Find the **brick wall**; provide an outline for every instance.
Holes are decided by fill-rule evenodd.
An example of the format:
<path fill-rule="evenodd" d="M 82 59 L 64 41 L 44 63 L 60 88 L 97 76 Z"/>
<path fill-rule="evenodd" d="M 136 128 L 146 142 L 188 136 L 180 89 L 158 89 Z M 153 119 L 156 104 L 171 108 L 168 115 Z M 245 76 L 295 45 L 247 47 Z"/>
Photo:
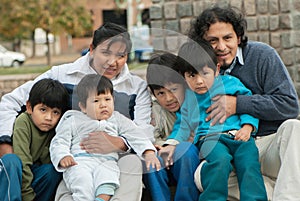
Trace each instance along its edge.
<path fill-rule="evenodd" d="M 277 50 L 286 66 L 293 80 L 299 95 L 300 95 L 300 0 L 152 0 L 153 4 L 150 9 L 151 25 L 153 37 L 153 45 L 155 50 L 166 50 L 176 52 L 181 44 L 186 39 L 184 35 L 190 26 L 190 20 L 201 13 L 203 9 L 209 7 L 213 4 L 217 3 L 220 5 L 232 5 L 246 11 L 246 17 L 248 25 L 248 31 L 246 33 L 250 40 L 258 40 L 269 44 Z"/>

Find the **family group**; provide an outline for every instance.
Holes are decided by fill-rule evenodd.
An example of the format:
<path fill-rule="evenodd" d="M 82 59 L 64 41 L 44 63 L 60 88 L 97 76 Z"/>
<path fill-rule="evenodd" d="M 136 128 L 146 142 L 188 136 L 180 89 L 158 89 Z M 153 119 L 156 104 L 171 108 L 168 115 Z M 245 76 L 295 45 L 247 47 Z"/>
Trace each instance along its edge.
<path fill-rule="evenodd" d="M 130 35 L 124 27 L 113 23 L 105 23 L 95 31 L 87 54 L 70 63 L 55 66 L 31 81 L 25 83 L 2 97 L 0 104 L 0 197 L 5 201 L 94 201 L 115 201 L 119 200 L 134 201 L 146 200 L 161 201 L 224 201 L 228 200 L 257 201 L 291 201 L 300 200 L 300 122 L 296 119 L 299 113 L 298 95 L 284 63 L 274 48 L 262 42 L 248 40 L 246 33 L 247 24 L 244 15 L 234 7 L 221 7 L 216 5 L 206 9 L 192 21 L 185 41 L 176 52 L 158 51 L 153 54 L 147 65 L 146 80 L 131 73 L 126 62 L 132 47 Z"/>

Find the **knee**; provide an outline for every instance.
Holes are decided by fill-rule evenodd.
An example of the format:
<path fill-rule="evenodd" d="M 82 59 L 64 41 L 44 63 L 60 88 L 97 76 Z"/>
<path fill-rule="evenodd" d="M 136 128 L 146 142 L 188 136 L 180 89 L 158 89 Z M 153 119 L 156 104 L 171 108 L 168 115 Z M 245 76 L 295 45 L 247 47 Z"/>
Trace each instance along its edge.
<path fill-rule="evenodd" d="M 138 174 L 142 174 L 142 163 L 140 159 L 137 155 L 131 154 L 121 157 L 118 161 L 118 165 L 120 169 L 121 172 L 126 173 Z"/>
<path fill-rule="evenodd" d="M 291 126 L 295 126 L 300 127 L 300 121 L 297 119 L 289 119 L 285 121 L 282 123 L 282 125 L 283 127 L 288 126 L 288 127 Z"/>
<path fill-rule="evenodd" d="M 216 158 L 213 162 L 207 163 L 209 164 L 213 167 L 214 167 L 220 171 L 218 172 L 224 172 L 224 170 L 228 170 L 228 172 L 230 172 L 234 169 L 233 168 L 231 161 L 231 158 L 230 158 L 225 155 L 220 155 L 220 156 Z"/>
<path fill-rule="evenodd" d="M 58 184 L 62 178 L 62 173 L 56 171 L 52 164 L 44 164 L 43 167 L 44 165 L 43 169 L 44 168 L 43 170 L 44 174 L 43 179 L 49 183 L 53 183 Z"/>
<path fill-rule="evenodd" d="M 300 121 L 296 119 L 289 119 L 285 121 L 284 121 L 279 128 L 277 132 L 278 133 L 282 135 L 283 136 L 288 136 L 288 138 L 290 138 L 289 136 L 295 136 L 295 137 L 299 135 L 300 127 Z"/>
<path fill-rule="evenodd" d="M 194 160 L 199 159 L 199 151 L 197 147 L 193 144 L 188 142 L 183 142 L 179 144 L 176 147 L 174 155 L 175 160 L 185 160 L 189 161 L 190 160 Z"/>
<path fill-rule="evenodd" d="M 18 170 L 21 169 L 22 169 L 22 163 L 19 157 L 15 154 L 6 154 L 0 159 L 3 161 L 1 161 L 6 167 L 10 167 Z"/>

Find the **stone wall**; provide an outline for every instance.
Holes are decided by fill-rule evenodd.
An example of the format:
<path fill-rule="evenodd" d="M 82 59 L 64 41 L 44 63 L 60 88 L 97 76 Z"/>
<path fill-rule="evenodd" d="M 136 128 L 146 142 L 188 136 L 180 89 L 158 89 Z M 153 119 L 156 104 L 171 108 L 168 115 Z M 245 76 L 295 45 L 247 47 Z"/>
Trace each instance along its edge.
<path fill-rule="evenodd" d="M 12 90 L 26 82 L 33 79 L 39 75 L 37 74 L 26 74 L 24 75 L 5 75 L 0 76 L 0 99 L 5 94 L 12 91 Z"/>
<path fill-rule="evenodd" d="M 246 33 L 250 40 L 258 40 L 269 44 L 277 50 L 286 66 L 293 80 L 299 95 L 300 93 L 300 0 L 152 0 L 153 4 L 150 11 L 152 34 L 154 35 L 153 40 L 154 49 L 161 49 L 176 52 L 176 51 L 183 40 L 182 34 L 185 34 L 190 25 L 190 20 L 201 13 L 203 9 L 211 6 L 216 3 L 220 5 L 231 5 L 237 7 L 242 10 L 244 10 L 248 25 L 247 33 Z"/>

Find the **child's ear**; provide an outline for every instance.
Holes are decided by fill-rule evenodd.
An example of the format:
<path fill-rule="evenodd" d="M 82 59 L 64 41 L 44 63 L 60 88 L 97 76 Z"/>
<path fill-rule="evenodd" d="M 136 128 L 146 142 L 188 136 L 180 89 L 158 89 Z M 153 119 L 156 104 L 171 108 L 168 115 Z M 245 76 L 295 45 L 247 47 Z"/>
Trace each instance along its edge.
<path fill-rule="evenodd" d="M 33 110 L 33 108 L 28 100 L 27 102 L 26 100 L 26 111 L 28 114 L 32 114 Z"/>
<path fill-rule="evenodd" d="M 90 44 L 89 49 L 90 54 L 92 55 L 93 53 L 93 44 Z"/>
<path fill-rule="evenodd" d="M 86 109 L 85 105 L 80 102 L 79 101 L 79 105 L 78 103 L 79 107 L 83 113 L 86 113 Z"/>
<path fill-rule="evenodd" d="M 218 62 L 216 66 L 216 68 L 215 77 L 219 75 L 219 71 L 220 71 L 221 64 Z"/>

